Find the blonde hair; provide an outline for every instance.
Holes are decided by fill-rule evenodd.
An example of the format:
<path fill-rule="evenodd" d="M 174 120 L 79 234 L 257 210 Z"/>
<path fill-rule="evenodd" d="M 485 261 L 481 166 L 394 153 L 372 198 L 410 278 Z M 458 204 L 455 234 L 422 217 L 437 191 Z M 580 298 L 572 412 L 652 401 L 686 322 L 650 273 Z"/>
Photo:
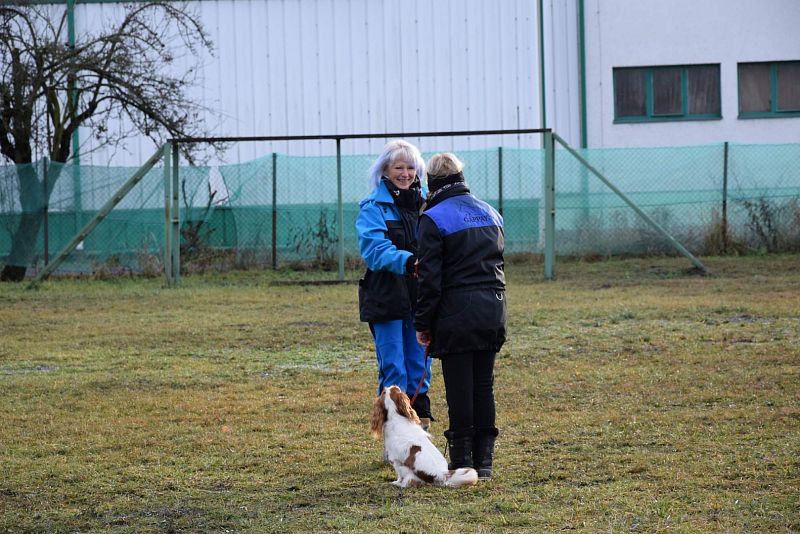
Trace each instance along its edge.
<path fill-rule="evenodd" d="M 427 165 L 428 174 L 435 176 L 447 176 L 461 172 L 462 172 L 464 165 L 462 161 L 452 153 L 437 153 L 430 158 Z"/>
<path fill-rule="evenodd" d="M 385 172 L 386 168 L 396 161 L 401 160 L 409 164 L 413 165 L 416 170 L 416 175 L 422 184 L 425 180 L 425 172 L 426 168 L 424 160 L 418 148 L 407 141 L 398 139 L 390 141 L 385 145 L 381 154 L 372 165 L 369 171 L 369 182 L 372 190 L 378 185 Z"/>

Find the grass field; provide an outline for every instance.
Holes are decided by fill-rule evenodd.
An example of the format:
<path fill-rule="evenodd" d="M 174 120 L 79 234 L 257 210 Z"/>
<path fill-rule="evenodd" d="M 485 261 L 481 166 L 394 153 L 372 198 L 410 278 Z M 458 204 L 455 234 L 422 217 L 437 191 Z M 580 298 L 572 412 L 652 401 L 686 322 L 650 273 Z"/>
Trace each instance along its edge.
<path fill-rule="evenodd" d="M 664 258 L 557 264 L 557 281 L 543 282 L 541 264 L 509 264 L 510 339 L 497 359 L 496 388 L 499 428 L 494 480 L 466 490 L 430 488 L 400 490 L 390 485 L 394 472 L 381 464 L 381 445 L 368 435 L 368 414 L 375 391 L 375 364 L 367 326 L 358 322 L 355 285 L 273 285 L 284 273 L 236 273 L 184 278 L 180 289 L 162 290 L 160 280 L 64 280 L 46 283 L 38 291 L 3 283 L 0 292 L 0 532 L 556 532 L 800 532 L 800 255 L 732 258 L 704 258 L 714 276 L 692 275 L 685 260 Z M 447 417 L 440 371 L 436 362 L 432 390 L 435 442 L 443 449 Z"/>

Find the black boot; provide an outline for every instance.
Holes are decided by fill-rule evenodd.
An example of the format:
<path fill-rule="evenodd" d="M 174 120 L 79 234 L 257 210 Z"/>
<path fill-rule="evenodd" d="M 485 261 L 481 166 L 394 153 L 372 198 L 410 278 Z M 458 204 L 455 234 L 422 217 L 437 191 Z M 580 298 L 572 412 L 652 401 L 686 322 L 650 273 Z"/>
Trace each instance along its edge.
<path fill-rule="evenodd" d="M 430 399 L 426 393 L 419 393 L 412 407 L 417 414 L 420 420 L 420 423 L 424 430 L 428 431 L 429 426 L 431 421 L 432 422 L 436 420 L 432 417 Z M 413 397 L 413 393 L 409 395 Z"/>
<path fill-rule="evenodd" d="M 473 435 L 457 435 L 453 432 L 448 430 L 443 433 L 447 439 L 450 459 L 448 469 L 454 469 L 466 467 L 473 467 Z"/>
<path fill-rule="evenodd" d="M 495 428 L 475 432 L 474 452 L 474 466 L 478 473 L 479 479 L 486 480 L 490 479 L 492 474 L 493 453 L 496 437 L 499 431 Z"/>

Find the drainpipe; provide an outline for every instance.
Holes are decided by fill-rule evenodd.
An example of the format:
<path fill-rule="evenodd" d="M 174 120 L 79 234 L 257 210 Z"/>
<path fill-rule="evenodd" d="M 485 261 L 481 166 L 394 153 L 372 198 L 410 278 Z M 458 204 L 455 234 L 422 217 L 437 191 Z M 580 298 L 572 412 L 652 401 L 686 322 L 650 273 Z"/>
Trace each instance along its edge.
<path fill-rule="evenodd" d="M 584 0 L 578 0 L 578 39 L 579 61 L 579 82 L 580 90 L 579 94 L 580 120 L 580 147 L 585 150 L 588 146 L 586 88 L 586 62 Z M 581 166 L 580 188 L 582 195 L 582 202 L 583 208 L 581 214 L 583 218 L 582 225 L 586 228 L 590 228 L 590 207 L 589 178 L 588 171 L 585 166 Z"/>
<path fill-rule="evenodd" d="M 72 166 L 74 209 L 76 221 L 76 231 L 83 226 L 82 215 L 80 156 L 79 154 L 80 144 L 79 132 L 77 128 L 72 135 L 72 148 L 73 152 L 72 161 Z M 76 0 L 67 0 L 66 7 L 67 11 L 68 33 L 68 44 L 71 49 L 75 49 L 75 16 L 74 9 Z M 68 89 L 71 106 L 71 113 L 73 119 L 77 109 L 77 95 L 74 85 L 74 81 L 71 81 Z"/>
<path fill-rule="evenodd" d="M 543 0 L 538 0 L 538 19 L 539 49 L 538 49 L 540 73 L 540 108 L 541 128 L 547 128 L 546 105 L 545 61 L 544 40 L 544 13 Z M 542 146 L 545 147 L 544 136 L 542 142 Z"/>
<path fill-rule="evenodd" d="M 553 275 L 554 249 L 551 231 L 554 225 L 554 195 L 550 194 L 554 192 L 554 144 L 551 132 L 547 132 L 541 136 L 541 145 L 544 153 L 543 164 L 543 174 L 545 178 L 543 185 L 542 197 L 545 201 L 544 210 L 540 212 L 540 227 L 544 231 L 539 237 L 542 244 L 545 258 L 545 279 L 552 279 Z M 543 0 L 537 0 L 538 22 L 538 30 L 539 38 L 538 42 L 540 110 L 541 128 L 547 128 L 546 103 L 545 54 L 544 46 L 545 42 L 544 35 L 544 13 Z"/>

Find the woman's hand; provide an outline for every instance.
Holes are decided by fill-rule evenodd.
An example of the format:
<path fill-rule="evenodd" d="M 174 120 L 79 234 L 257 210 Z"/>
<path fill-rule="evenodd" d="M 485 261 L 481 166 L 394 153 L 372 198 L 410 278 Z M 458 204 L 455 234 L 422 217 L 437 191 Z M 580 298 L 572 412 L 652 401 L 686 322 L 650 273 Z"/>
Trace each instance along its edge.
<path fill-rule="evenodd" d="M 417 331 L 416 334 L 416 338 L 419 344 L 424 347 L 428 347 L 431 341 L 431 335 L 429 331 L 421 332 Z"/>

